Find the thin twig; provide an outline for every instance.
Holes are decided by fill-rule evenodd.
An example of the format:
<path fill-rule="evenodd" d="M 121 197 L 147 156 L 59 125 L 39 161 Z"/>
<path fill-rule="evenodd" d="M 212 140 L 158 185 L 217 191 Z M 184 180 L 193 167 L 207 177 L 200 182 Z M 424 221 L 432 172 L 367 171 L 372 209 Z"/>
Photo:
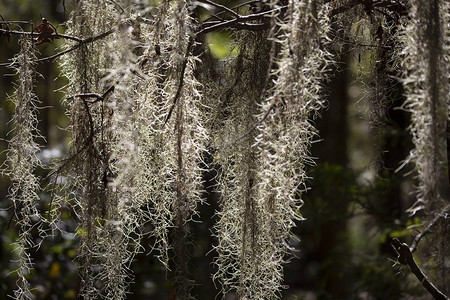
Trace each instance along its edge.
<path fill-rule="evenodd" d="M 63 164 L 62 164 L 56 169 L 48 174 L 43 180 L 44 181 L 56 173 L 60 172 L 66 165 L 87 148 L 89 144 L 92 140 L 94 135 L 93 122 L 88 103 L 90 104 L 105 100 L 108 95 L 114 91 L 116 85 L 111 85 L 103 94 L 91 93 L 78 94 L 67 98 L 70 99 L 80 98 L 83 102 L 88 115 L 90 127 L 90 133 L 89 137 L 85 140 L 83 145 L 76 153 L 72 154 L 69 158 L 65 159 Z M 97 98 L 93 101 L 88 101 L 87 98 Z"/>
<path fill-rule="evenodd" d="M 353 0 L 348 3 L 336 8 L 332 10 L 331 11 L 330 16 L 331 14 L 331 17 L 335 16 L 339 14 L 343 13 L 359 4 L 362 4 L 360 0 Z"/>
<path fill-rule="evenodd" d="M 79 38 L 73 36 L 62 34 L 57 33 L 45 34 L 37 32 L 29 32 L 10 30 L 4 29 L 0 29 L 0 33 L 7 33 L 15 35 L 28 35 L 41 37 L 58 38 L 62 38 L 72 40 L 79 42 L 83 42 L 83 40 Z"/>
<path fill-rule="evenodd" d="M 191 46 L 193 45 L 194 40 L 192 36 L 189 39 L 188 46 L 187 44 L 186 54 L 183 61 L 182 68 L 180 74 L 179 82 L 178 86 L 177 91 L 173 100 L 173 103 L 171 107 L 165 120 L 164 125 L 167 123 L 170 118 L 176 104 L 181 95 L 182 88 L 184 83 L 184 77 L 187 64 L 187 58 L 189 55 L 191 50 Z"/>
<path fill-rule="evenodd" d="M 261 0 L 251 0 L 237 5 L 230 8 L 231 10 L 240 8 L 241 7 L 245 6 L 250 4 L 259 2 Z M 225 11 L 221 11 L 212 15 L 203 21 L 206 22 L 212 19 L 213 17 L 218 18 L 219 18 L 219 16 L 227 12 Z"/>
<path fill-rule="evenodd" d="M 229 8 L 225 6 L 214 2 L 209 0 L 201 0 L 201 2 L 203 2 L 224 10 L 225 11 L 230 13 L 236 17 L 239 18 L 240 16 L 238 13 Z"/>
<path fill-rule="evenodd" d="M 43 62 L 53 60 L 63 55 L 73 51 L 77 49 L 83 45 L 86 44 L 96 41 L 105 37 L 117 31 L 117 26 L 107 31 L 96 36 L 84 39 L 79 39 L 74 37 L 70 37 L 74 40 L 78 41 L 78 43 L 72 47 L 68 49 L 55 54 L 51 56 L 46 57 L 35 60 L 35 62 Z M 0 64 L 0 67 L 7 66 L 13 66 L 19 63 L 15 62 L 11 62 L 13 63 L 4 63 Z M 28 32 L 21 32 L 21 34 L 28 34 L 33 35 L 42 36 L 41 34 Z M 68 36 L 66 35 L 60 35 L 52 34 L 47 36 L 50 36 L 48 37 L 54 36 L 58 36 L 68 38 Z M 12 31 L 7 31 L 10 32 Z"/>
<path fill-rule="evenodd" d="M 248 15 L 238 15 L 238 17 L 222 22 L 217 21 L 205 22 L 203 23 L 201 28 L 196 32 L 196 35 L 201 35 L 212 31 L 217 30 L 228 27 L 231 28 L 251 30 L 258 30 L 265 29 L 269 28 L 269 24 L 261 24 L 245 23 L 247 22 L 257 20 L 268 17 L 267 15 L 284 10 L 289 6 L 284 6 L 270 10 Z"/>
<path fill-rule="evenodd" d="M 30 21 L 0 21 L 0 24 L 24 24 L 31 25 L 34 23 Z"/>
<path fill-rule="evenodd" d="M 424 235 L 426 235 L 430 230 L 440 219 L 445 217 L 445 215 L 449 210 L 450 212 L 450 205 L 447 205 L 429 224 L 426 228 L 415 237 L 411 245 L 410 249 L 411 253 L 414 253 L 417 249 L 418 244 Z"/>
<path fill-rule="evenodd" d="M 196 36 L 216 30 L 222 29 L 227 27 L 242 30 L 249 30 L 254 31 L 267 29 L 269 25 L 265 23 L 260 24 L 246 23 L 247 22 L 256 20 L 267 17 L 269 14 L 286 9 L 288 6 L 284 6 L 278 8 L 254 14 L 242 16 L 234 12 L 235 18 L 230 20 L 215 22 L 204 22 L 200 28 L 195 34 Z M 84 45 L 101 39 L 117 31 L 118 25 L 108 31 L 93 37 L 82 39 L 68 35 L 55 33 L 44 35 L 40 33 L 32 32 L 14 31 L 6 29 L 0 29 L 0 33 L 7 33 L 21 35 L 27 35 L 44 37 L 63 38 L 73 40 L 79 43 L 70 48 L 50 56 L 38 59 L 34 62 L 43 62 L 50 61 L 75 50 Z M 16 65 L 18 62 L 13 62 L 9 63 L 1 63 L 0 67 L 8 67 Z M 149 20 L 137 18 L 138 21 L 147 21 Z M 228 8 L 231 12 L 232 10 Z"/>
<path fill-rule="evenodd" d="M 332 17 L 345 12 L 357 6 L 358 5 L 367 5 L 365 4 L 373 5 L 373 8 L 384 8 L 392 12 L 394 12 L 400 15 L 407 15 L 407 10 L 404 5 L 398 2 L 396 3 L 392 3 L 392 1 L 380 1 L 378 2 L 370 0 L 352 0 L 347 3 L 332 10 L 331 11 L 330 16 Z"/>
<path fill-rule="evenodd" d="M 235 21 L 238 19 L 234 19 L 232 20 L 228 20 L 224 22 L 221 22 L 201 30 L 197 33 L 198 35 L 205 34 L 212 31 L 217 30 L 219 30 L 225 28 L 232 28 L 240 30 L 258 31 L 268 29 L 270 24 L 266 23 L 257 24 L 249 23 L 244 23 Z"/>
<path fill-rule="evenodd" d="M 91 103 L 95 103 L 100 101 L 104 101 L 109 94 L 115 90 L 115 85 L 111 85 L 103 94 L 93 93 L 87 93 L 79 94 L 72 96 L 68 97 L 68 99 L 80 98 L 81 99 L 86 102 Z M 90 98 L 96 98 L 96 100 L 89 101 L 85 100 Z"/>
<path fill-rule="evenodd" d="M 126 12 L 122 5 L 116 1 L 114 0 L 108 0 L 110 1 L 114 4 L 121 10 L 123 14 L 126 14 Z"/>

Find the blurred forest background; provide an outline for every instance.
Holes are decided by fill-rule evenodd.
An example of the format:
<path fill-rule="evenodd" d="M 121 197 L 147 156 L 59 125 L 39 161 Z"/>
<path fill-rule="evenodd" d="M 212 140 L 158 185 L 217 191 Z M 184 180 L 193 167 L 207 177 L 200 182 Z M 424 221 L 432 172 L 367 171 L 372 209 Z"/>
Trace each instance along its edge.
<path fill-rule="evenodd" d="M 310 190 L 303 196 L 305 203 L 301 211 L 306 220 L 298 223 L 294 231 L 300 239 L 296 247 L 299 251 L 285 268 L 285 284 L 289 287 L 283 291 L 282 299 L 429 299 L 430 297 L 407 267 L 395 263 L 397 257 L 391 246 L 392 237 L 410 243 L 413 237 L 428 224 L 418 214 L 410 218 L 405 212 L 415 201 L 414 187 L 416 183 L 409 164 L 396 172 L 400 162 L 406 158 L 412 147 L 411 138 L 408 132 L 409 114 L 396 108 L 404 102 L 402 86 L 396 83 L 384 124 L 373 124 L 369 92 L 373 82 L 374 50 L 369 48 L 355 53 L 348 49 L 339 49 L 339 60 L 328 83 L 328 106 L 316 121 L 320 136 L 311 151 L 317 165 L 308 170 Z M 37 299 L 75 299 L 79 288 L 76 257 L 78 238 L 74 233 L 76 227 L 75 216 L 69 211 L 65 211 L 60 227 L 64 230 L 45 240 L 39 249 L 33 249 L 31 253 L 35 267 L 29 279 Z M 41 102 L 39 113 L 39 130 L 43 137 L 38 141 L 41 146 L 40 159 L 44 164 L 66 155 L 70 136 L 64 129 L 69 124 L 62 101 L 66 79 L 61 76 L 57 60 L 37 64 L 36 94 Z M 218 292 L 212 280 L 214 252 L 209 251 L 214 241 L 209 232 L 214 223 L 214 212 L 217 208 L 218 195 L 213 191 L 213 173 L 204 173 L 206 203 L 198 207 L 202 222 L 192 222 L 192 234 L 194 242 L 191 269 L 196 285 L 193 292 L 201 299 L 213 299 Z M 31 21 L 38 26 L 43 16 L 56 27 L 59 33 L 63 33 L 73 2 L 69 0 L 0 0 L 0 13 L 5 20 Z M 131 267 L 135 276 L 128 299 L 169 299 L 174 287 L 162 264 L 146 250 L 137 256 Z M 0 299 L 6 299 L 15 287 L 15 278 L 10 274 L 14 269 L 15 255 L 11 245 L 17 238 L 10 202 L 8 198 L 9 178 L 2 176 L 0 180 Z M 14 109 L 8 99 L 13 92 L 15 78 L 7 67 L 0 67 L 0 161 L 4 162 L 11 125 L 9 121 Z M 230 36 L 225 32 L 215 32 L 208 35 L 211 50 L 219 58 L 228 55 Z M 5 63 L 19 52 L 18 36 L 11 36 L 10 41 L 0 38 L 0 63 Z M 38 46 L 39 58 L 58 53 L 64 39 Z M 421 262 L 429 262 L 434 247 L 423 238 L 416 258 L 427 257 Z M 436 283 L 443 274 L 437 274 L 432 265 L 424 264 L 424 270 Z M 52 196 L 42 191 L 40 209 L 46 212 Z M 38 168 L 38 176 L 45 177 L 50 171 Z M 24 30 L 31 31 L 28 25 L 20 25 Z M 442 291 L 449 291 L 449 287 L 440 286 Z M 142 246 L 151 245 L 144 240 Z M 15 31 L 21 28 L 10 25 Z"/>

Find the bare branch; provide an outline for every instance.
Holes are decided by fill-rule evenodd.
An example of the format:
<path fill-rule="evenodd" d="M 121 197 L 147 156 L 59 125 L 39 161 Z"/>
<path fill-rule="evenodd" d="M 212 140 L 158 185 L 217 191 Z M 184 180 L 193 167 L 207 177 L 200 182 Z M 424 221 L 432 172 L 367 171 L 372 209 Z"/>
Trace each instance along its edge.
<path fill-rule="evenodd" d="M 368 0 L 352 0 L 347 3 L 332 10 L 330 16 L 332 17 L 345 12 L 349 10 L 358 5 L 364 5 L 373 9 L 376 8 L 383 8 L 388 10 L 388 11 L 396 13 L 400 15 L 406 15 L 407 11 L 404 5 L 399 2 L 394 2 L 387 0 L 380 1 Z"/>
<path fill-rule="evenodd" d="M 445 217 L 445 215 L 449 210 L 450 212 L 450 205 L 447 205 L 429 224 L 424 230 L 415 237 L 410 248 L 411 253 L 414 253 L 417 249 L 418 244 L 422 237 L 427 234 L 430 230 L 440 219 Z"/>
<path fill-rule="evenodd" d="M 79 94 L 72 96 L 67 99 L 70 99 L 79 98 L 86 102 L 90 103 L 94 103 L 105 100 L 108 95 L 114 91 L 115 87 L 115 85 L 111 85 L 103 94 L 91 93 L 87 93 Z M 85 100 L 90 98 L 96 98 L 96 100 L 89 101 Z"/>
<path fill-rule="evenodd" d="M 242 29 L 251 30 L 261 30 L 269 28 L 269 24 L 264 23 L 258 24 L 247 23 L 245 22 L 253 21 L 266 18 L 270 16 L 271 14 L 285 10 L 288 6 L 282 6 L 274 9 L 253 14 L 243 16 L 239 15 L 239 17 L 224 21 L 216 21 L 204 22 L 201 27 L 199 31 L 196 32 L 196 35 L 204 34 L 212 31 L 221 29 L 229 27 L 230 28 Z"/>
<path fill-rule="evenodd" d="M 56 38 L 62 38 L 72 40 L 79 42 L 83 42 L 83 40 L 79 38 L 68 35 L 56 33 L 48 34 L 44 34 L 37 32 L 31 32 L 17 31 L 4 29 L 0 29 L 0 33 L 7 33 L 15 35 L 27 35 L 43 37 Z"/>
<path fill-rule="evenodd" d="M 267 29 L 269 28 L 269 24 L 264 23 L 260 24 L 244 23 L 238 22 L 237 19 L 231 19 L 233 20 L 228 20 L 223 22 L 219 22 L 215 24 L 205 28 L 201 30 L 197 33 L 198 35 L 205 34 L 212 31 L 217 30 L 219 30 L 225 28 L 232 28 L 242 30 L 247 30 L 254 31 Z"/>
<path fill-rule="evenodd" d="M 242 16 L 227 7 L 225 11 L 232 12 L 235 18 L 230 20 L 205 22 L 202 25 L 195 35 L 205 34 L 212 31 L 227 28 L 233 28 L 241 30 L 249 30 L 254 31 L 267 29 L 270 25 L 266 23 L 255 24 L 246 22 L 262 19 L 269 17 L 269 15 L 283 10 L 287 8 L 286 6 L 274 9 L 258 13 Z M 44 35 L 42 33 L 32 32 L 14 31 L 6 29 L 0 29 L 0 33 L 7 33 L 19 35 L 27 35 L 43 37 L 63 38 L 73 40 L 79 43 L 70 48 L 50 56 L 42 58 L 36 60 L 36 62 L 41 62 L 50 61 L 77 49 L 81 46 L 101 39 L 117 31 L 118 25 L 108 31 L 93 37 L 82 39 L 68 35 L 55 33 Z M 1 63 L 0 67 L 13 66 L 17 64 L 15 61 L 11 63 Z M 224 6 L 207 0 L 203 0 L 207 3 L 214 3 L 215 6 L 225 9 Z M 141 19 L 136 20 L 146 23 L 151 23 L 150 20 Z M 20 21 L 21 24 L 26 21 Z"/>
<path fill-rule="evenodd" d="M 0 24 L 24 24 L 31 25 L 34 23 L 30 21 L 0 21 Z"/>
<path fill-rule="evenodd" d="M 83 45 L 86 44 L 96 41 L 105 37 L 117 31 L 118 26 L 115 27 L 107 31 L 96 36 L 84 39 L 80 39 L 73 37 L 71 38 L 74 40 L 78 41 L 78 44 L 77 44 L 72 47 L 68 49 L 55 54 L 54 55 L 38 59 L 34 62 L 43 62 L 52 60 L 57 58 L 72 51 L 77 49 Z M 0 64 L 0 67 L 7 66 L 13 66 L 17 64 L 16 62 L 11 62 L 13 63 L 4 63 Z M 27 32 L 23 32 L 20 34 L 28 34 L 32 35 L 43 36 L 42 35 L 38 33 Z M 48 36 L 58 36 L 63 37 L 63 35 L 60 35 L 52 34 Z M 69 37 L 66 35 L 64 35 L 65 38 Z"/>
<path fill-rule="evenodd" d="M 442 300 L 449 300 L 449 298 L 436 288 L 426 275 L 422 271 L 417 264 L 413 256 L 409 246 L 405 243 L 401 243 L 397 238 L 393 238 L 392 245 L 398 256 L 398 261 L 402 264 L 408 265 L 411 271 L 417 278 L 421 283 L 426 290 L 435 298 L 433 299 Z"/>
<path fill-rule="evenodd" d="M 242 17 L 237 13 L 231 9 L 225 6 L 214 2 L 209 0 L 204 0 L 200 1 L 209 4 L 218 8 L 220 8 L 227 12 L 231 13 L 233 15 L 237 18 L 238 18 Z"/>
<path fill-rule="evenodd" d="M 180 72 L 179 84 L 178 85 L 177 91 L 173 100 L 173 103 L 171 107 L 165 120 L 164 125 L 167 123 L 170 118 L 174 108 L 177 102 L 181 95 L 182 88 L 184 83 L 184 77 L 187 64 L 187 57 L 188 57 L 192 47 L 194 40 L 191 36 L 190 38 L 187 47 L 185 56 L 182 64 L 182 68 Z"/>
<path fill-rule="evenodd" d="M 331 11 L 331 16 L 335 16 L 339 14 L 343 13 L 352 8 L 358 4 L 362 4 L 360 3 L 361 1 L 359 0 L 353 0 L 348 3 L 339 7 L 336 8 Z"/>
<path fill-rule="evenodd" d="M 82 99 L 88 116 L 90 127 L 90 134 L 88 138 L 84 142 L 82 147 L 78 149 L 76 153 L 74 153 L 69 157 L 64 160 L 56 169 L 51 172 L 45 177 L 41 180 L 44 181 L 60 171 L 64 168 L 76 157 L 80 154 L 85 150 L 86 150 L 89 145 L 92 145 L 92 140 L 94 136 L 93 122 L 88 103 L 90 104 L 105 100 L 108 95 L 114 91 L 116 85 L 111 85 L 103 94 L 91 93 L 78 94 L 67 98 L 72 99 L 78 98 Z M 94 100 L 88 101 L 89 98 L 97 98 Z M 51 208 L 51 202 L 50 205 Z"/>
<path fill-rule="evenodd" d="M 230 8 L 231 9 L 237 9 L 244 6 L 259 2 L 261 0 L 251 0 L 237 5 Z M 222 19 L 219 16 L 227 12 L 225 11 L 221 11 L 217 13 L 212 15 L 203 22 L 206 22 L 210 20 L 214 17 L 220 19 Z"/>

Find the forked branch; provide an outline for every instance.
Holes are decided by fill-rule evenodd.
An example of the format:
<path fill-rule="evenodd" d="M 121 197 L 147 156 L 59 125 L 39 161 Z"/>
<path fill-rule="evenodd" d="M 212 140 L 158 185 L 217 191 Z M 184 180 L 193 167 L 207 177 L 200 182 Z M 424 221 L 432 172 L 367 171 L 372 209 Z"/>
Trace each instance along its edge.
<path fill-rule="evenodd" d="M 435 299 L 444 300 L 448 300 L 450 299 L 446 296 L 434 286 L 427 276 L 425 275 L 417 264 L 412 254 L 414 252 L 417 250 L 418 243 L 419 243 L 423 236 L 430 232 L 431 228 L 436 225 L 441 218 L 445 218 L 447 214 L 450 210 L 450 205 L 447 205 L 429 224 L 426 228 L 415 237 L 410 248 L 406 243 L 402 243 L 396 238 L 393 239 L 392 244 L 393 247 L 398 256 L 398 261 L 402 264 L 408 265 L 411 271 L 428 291 Z"/>
<path fill-rule="evenodd" d="M 398 256 L 397 260 L 402 264 L 409 266 L 410 270 L 416 277 L 421 283 L 424 288 L 437 300 L 448 300 L 450 299 L 439 290 L 430 280 L 423 272 L 417 264 L 413 256 L 409 246 L 405 243 L 401 243 L 397 238 L 393 238 L 392 245 Z"/>

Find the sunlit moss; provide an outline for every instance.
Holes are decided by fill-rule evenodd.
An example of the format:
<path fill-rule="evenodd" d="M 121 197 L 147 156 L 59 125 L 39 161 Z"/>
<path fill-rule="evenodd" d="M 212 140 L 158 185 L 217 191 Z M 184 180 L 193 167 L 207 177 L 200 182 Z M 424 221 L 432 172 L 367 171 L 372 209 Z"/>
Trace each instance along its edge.
<path fill-rule="evenodd" d="M 29 299 L 33 298 L 28 280 L 33 268 L 33 264 L 30 252 L 32 248 L 37 246 L 32 232 L 36 227 L 41 238 L 46 235 L 42 229 L 42 221 L 38 206 L 40 185 L 38 177 L 34 173 L 36 168 L 41 166 L 40 162 L 36 155 L 39 149 L 36 139 L 40 136 L 37 127 L 37 108 L 39 101 L 34 93 L 35 75 L 35 49 L 33 45 L 33 41 L 30 36 L 22 36 L 19 40 L 21 51 L 14 59 L 18 65 L 15 69 L 18 79 L 15 92 L 11 99 L 14 106 L 12 138 L 10 140 L 6 160 L 8 167 L 3 172 L 10 176 L 11 183 L 9 197 L 13 204 L 15 221 L 19 231 L 19 238 L 14 244 L 14 251 L 18 257 L 16 261 L 17 278 L 17 288 L 14 293 L 15 299 Z"/>

